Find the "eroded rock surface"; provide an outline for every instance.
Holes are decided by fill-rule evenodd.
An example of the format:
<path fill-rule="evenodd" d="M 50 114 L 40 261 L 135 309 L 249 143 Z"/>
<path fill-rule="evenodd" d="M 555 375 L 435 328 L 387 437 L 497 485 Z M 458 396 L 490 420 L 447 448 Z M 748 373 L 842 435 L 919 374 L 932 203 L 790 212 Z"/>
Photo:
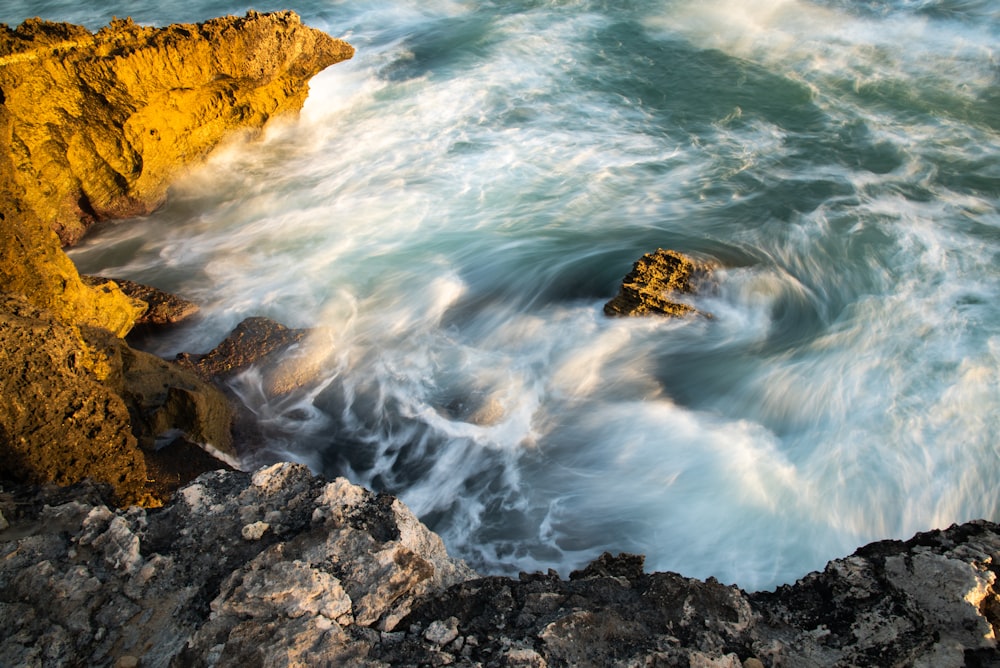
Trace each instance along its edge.
<path fill-rule="evenodd" d="M 653 253 L 646 254 L 635 263 L 632 270 L 625 277 L 618 294 L 603 307 L 607 316 L 637 316 L 655 314 L 679 317 L 695 313 L 695 308 L 682 301 L 684 295 L 693 294 L 696 279 L 707 272 L 708 266 L 673 250 L 659 249 Z"/>
<path fill-rule="evenodd" d="M 113 486 L 119 498 L 127 502 L 139 501 L 146 477 L 145 464 L 129 426 L 129 412 L 124 400 L 114 388 L 120 378 L 120 368 L 107 353 L 88 344 L 80 327 L 65 324 L 21 299 L 0 294 L 0 398 L 0 470 L 3 476 L 34 483 L 52 482 L 69 484 L 89 477 Z"/>
<path fill-rule="evenodd" d="M 1000 660 L 996 645 L 1000 608 L 997 590 L 1000 526 L 980 521 L 918 535 L 908 541 L 880 541 L 774 592 L 748 593 L 734 587 L 668 573 L 644 573 L 642 556 L 606 554 L 564 580 L 555 573 L 481 578 L 446 553 L 440 541 L 394 497 L 375 494 L 339 478 L 329 483 L 296 464 L 276 464 L 253 473 L 219 472 L 206 474 L 181 490 L 163 510 L 110 510 L 98 488 L 15 490 L 0 493 L 0 512 L 9 526 L 0 532 L 0 665 L 108 665 L 135 660 L 142 666 L 330 665 L 389 666 L 694 666 L 744 668 L 759 666 L 996 666 Z"/>
<path fill-rule="evenodd" d="M 161 493 L 163 478 L 180 481 L 192 471 L 170 470 L 174 459 L 152 449 L 179 437 L 202 445 L 233 463 L 230 408 L 221 393 L 189 370 L 131 349 L 120 340 L 144 317 L 168 321 L 189 314 L 191 305 L 158 302 L 148 291 L 124 290 L 114 280 L 83 281 L 60 245 L 76 241 L 91 221 L 148 212 L 161 203 L 174 176 L 237 131 L 257 132 L 268 120 L 298 111 L 308 94 L 308 79 L 331 64 L 352 57 L 353 47 L 304 25 L 294 13 L 250 14 L 158 29 L 119 19 L 94 35 L 82 27 L 31 19 L 14 30 L 0 24 L 0 304 L 4 405 L 0 407 L 0 476 L 33 482 L 56 481 L 65 484 L 90 476 L 113 486 L 117 501 L 142 500 L 141 484 L 148 478 L 142 459 L 151 460 Z"/>
<path fill-rule="evenodd" d="M 317 659 L 334 666 L 365 660 L 367 641 L 394 630 L 418 595 L 440 590 L 475 575 L 463 563 L 449 558 L 439 538 L 424 527 L 397 499 L 369 492 L 342 479 L 326 482 L 299 465 L 278 464 L 250 475 L 236 472 L 208 473 L 181 490 L 167 507 L 157 511 L 108 509 L 94 488 L 77 489 L 71 501 L 63 490 L 0 495 L 0 509 L 11 526 L 0 534 L 0 665 L 111 665 L 128 656 L 143 666 L 250 665 L 310 665 Z"/>
<path fill-rule="evenodd" d="M 353 56 L 352 46 L 303 25 L 294 12 L 249 13 L 244 17 L 224 17 L 200 23 L 154 28 L 119 19 L 94 34 L 75 26 L 30 20 L 15 29 L 0 27 L 0 88 L 3 92 L 0 122 L 14 167 L 13 178 L 22 186 L 24 202 L 55 229 L 65 245 L 80 238 L 89 220 L 122 217 L 150 212 L 164 200 L 167 187 L 180 169 L 200 159 L 235 130 L 258 130 L 273 117 L 299 110 L 307 95 L 309 78 L 328 66 Z"/>

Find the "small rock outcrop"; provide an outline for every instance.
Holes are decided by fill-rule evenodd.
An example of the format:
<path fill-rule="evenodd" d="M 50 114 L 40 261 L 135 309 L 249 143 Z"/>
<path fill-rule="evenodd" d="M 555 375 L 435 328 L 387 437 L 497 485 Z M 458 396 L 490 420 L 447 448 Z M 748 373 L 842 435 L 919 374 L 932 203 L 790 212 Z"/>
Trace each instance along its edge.
<path fill-rule="evenodd" d="M 118 286 L 125 295 L 144 305 L 144 310 L 135 318 L 134 327 L 157 328 L 177 324 L 190 318 L 199 312 L 200 308 L 197 304 L 154 287 L 125 279 L 83 275 L 81 278 L 86 285 L 95 287 L 111 283 Z"/>
<path fill-rule="evenodd" d="M 694 282 L 698 276 L 707 272 L 709 267 L 673 250 L 659 249 L 653 253 L 646 254 L 635 263 L 630 273 L 626 275 L 618 294 L 603 307 L 607 316 L 636 316 L 656 314 L 679 317 L 696 313 L 695 308 L 676 299 L 682 295 L 688 295 L 694 293 Z"/>
<path fill-rule="evenodd" d="M 670 573 L 644 573 L 642 556 L 606 554 L 564 580 L 554 572 L 483 578 L 448 556 L 440 540 L 392 496 L 371 493 L 340 478 L 329 483 L 296 464 L 276 464 L 253 473 L 207 472 L 183 489 L 161 510 L 110 510 L 98 486 L 0 490 L 0 665 L 110 665 L 173 666 L 308 665 L 404 666 L 701 666 L 717 668 L 863 666 L 998 666 L 1000 525 L 979 521 L 918 535 L 910 540 L 876 542 L 776 592 L 748 593 L 712 580 L 701 581 Z"/>

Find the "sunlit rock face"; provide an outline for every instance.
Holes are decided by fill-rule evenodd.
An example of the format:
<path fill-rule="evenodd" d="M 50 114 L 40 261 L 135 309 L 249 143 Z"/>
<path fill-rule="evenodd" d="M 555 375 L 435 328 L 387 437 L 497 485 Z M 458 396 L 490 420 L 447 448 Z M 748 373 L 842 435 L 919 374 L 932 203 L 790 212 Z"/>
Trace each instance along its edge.
<path fill-rule="evenodd" d="M 227 16 L 202 23 L 153 28 L 120 19 L 94 34 L 75 26 L 30 20 L 15 29 L 0 29 L 0 85 L 7 128 L 2 139 L 9 144 L 15 179 L 23 188 L 26 204 L 54 228 L 65 245 L 79 240 L 89 221 L 145 213 L 162 203 L 170 182 L 181 168 L 198 160 L 236 130 L 257 130 L 274 117 L 299 110 L 308 93 L 308 79 L 326 67 L 354 55 L 352 46 L 303 25 L 293 12 L 262 14 L 252 12 L 241 18 Z"/>
<path fill-rule="evenodd" d="M 172 304 L 165 314 L 145 304 L 146 291 L 123 291 L 113 280 L 82 279 L 60 246 L 77 241 L 92 221 L 147 212 L 161 204 L 174 177 L 233 134 L 259 131 L 269 120 L 296 112 L 308 96 L 308 80 L 325 67 L 354 55 L 352 46 L 302 24 L 295 13 L 250 14 L 158 29 L 118 20 L 94 34 L 79 26 L 30 19 L 15 29 L 0 25 L 0 336 L 3 340 L 3 405 L 0 414 L 0 461 L 3 477 L 29 482 L 70 484 L 88 477 L 111 485 L 117 503 L 148 501 L 147 482 L 181 481 L 155 451 L 165 442 L 179 437 L 233 463 L 232 412 L 225 395 L 190 371 L 130 348 L 121 340 L 142 317 L 173 319 L 192 309 Z M 156 476 L 144 465 L 156 459 Z"/>

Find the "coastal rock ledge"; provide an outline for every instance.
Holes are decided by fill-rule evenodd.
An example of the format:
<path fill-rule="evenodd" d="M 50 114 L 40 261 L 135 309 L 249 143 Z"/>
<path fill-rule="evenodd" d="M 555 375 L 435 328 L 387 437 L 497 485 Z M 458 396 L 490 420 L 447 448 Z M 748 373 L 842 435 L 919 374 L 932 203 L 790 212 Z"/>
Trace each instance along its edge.
<path fill-rule="evenodd" d="M 122 340 L 136 324 L 179 319 L 194 308 L 138 286 L 97 277 L 83 279 L 61 247 L 76 242 L 93 221 L 146 213 L 161 205 L 173 180 L 225 140 L 260 131 L 269 121 L 297 113 L 307 96 L 309 79 L 330 65 L 353 56 L 351 45 L 303 24 L 294 12 L 250 13 L 242 17 L 229 16 L 198 23 L 155 28 L 120 19 L 94 33 L 81 26 L 30 19 L 13 29 L 0 23 L 0 349 L 0 477 L 30 483 L 72 483 L 88 478 L 112 485 L 117 504 L 154 504 L 195 473 L 220 466 L 204 452 L 233 464 L 239 457 L 233 438 L 233 408 L 219 389 L 192 371 L 131 348 Z"/>
<path fill-rule="evenodd" d="M 340 479 L 329 482 L 287 462 L 249 473 L 209 472 L 182 488 L 163 509 L 110 509 L 101 488 L 86 482 L 73 488 L 6 488 L 0 501 L 0 665 L 37 666 L 445 666 L 684 666 L 742 668 L 765 666 L 1000 666 L 996 642 L 1000 613 L 997 585 L 1000 526 L 981 521 L 916 535 L 912 540 L 875 542 L 776 592 L 749 593 L 713 580 L 699 581 L 671 573 L 644 573 L 642 556 L 606 554 L 565 580 L 554 573 L 482 578 L 446 553 L 442 543 L 396 498 L 371 492 Z"/>

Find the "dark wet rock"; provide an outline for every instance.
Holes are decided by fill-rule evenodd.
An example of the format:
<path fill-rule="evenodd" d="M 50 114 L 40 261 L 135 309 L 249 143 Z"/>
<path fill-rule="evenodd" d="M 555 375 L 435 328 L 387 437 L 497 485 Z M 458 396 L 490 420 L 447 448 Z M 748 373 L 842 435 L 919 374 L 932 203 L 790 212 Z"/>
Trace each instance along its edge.
<path fill-rule="evenodd" d="M 258 389 L 267 397 L 276 397 L 314 381 L 322 368 L 321 358 L 311 354 L 308 338 L 314 330 L 292 329 L 268 318 L 252 317 L 244 320 L 215 348 L 204 354 L 180 353 L 176 359 L 177 365 L 213 385 L 226 396 L 233 414 L 232 434 L 234 443 L 238 444 L 238 452 L 232 453 L 241 465 L 250 467 L 273 462 L 276 458 L 266 450 L 267 441 L 257 415 L 235 388 L 232 381 L 239 374 L 254 369 L 259 372 L 260 381 Z"/>
<path fill-rule="evenodd" d="M 94 276 L 81 275 L 81 279 L 89 286 L 96 286 L 105 284 L 110 281 L 116 284 L 126 296 L 146 304 L 146 310 L 136 318 L 135 326 L 156 327 L 177 324 L 198 313 L 199 309 L 198 305 L 173 294 L 161 290 L 157 288 L 125 279 Z"/>
<path fill-rule="evenodd" d="M 177 357 L 177 364 L 190 369 L 206 380 L 224 380 L 256 364 L 263 362 L 269 357 L 285 351 L 290 347 L 303 341 L 309 332 L 304 329 L 291 329 L 271 319 L 260 317 L 253 317 L 243 320 L 217 347 L 205 354 L 180 353 Z"/>
<path fill-rule="evenodd" d="M 220 472 L 206 474 L 182 489 L 163 510 L 109 510 L 107 488 L 84 484 L 71 488 L 10 488 L 0 492 L 0 514 L 10 525 L 0 535 L 0 665 L 109 665 L 134 659 L 143 666 L 328 665 L 389 666 L 695 666 L 741 668 L 819 666 L 998 666 L 1000 525 L 979 521 L 918 535 L 910 540 L 877 542 L 773 592 L 748 593 L 712 580 L 700 581 L 672 573 L 645 573 L 642 556 L 606 554 L 563 580 L 556 572 L 523 574 L 518 578 L 480 577 L 447 555 L 442 545 L 396 498 L 370 492 L 340 479 L 328 483 L 299 465 L 277 464 L 254 473 Z"/>
<path fill-rule="evenodd" d="M 632 270 L 625 277 L 618 294 L 603 307 L 607 316 L 634 316 L 655 314 L 679 317 L 696 313 L 695 308 L 682 301 L 685 295 L 694 294 L 696 279 L 708 272 L 709 266 L 675 251 L 659 249 L 655 253 L 646 254 L 635 263 Z"/>

